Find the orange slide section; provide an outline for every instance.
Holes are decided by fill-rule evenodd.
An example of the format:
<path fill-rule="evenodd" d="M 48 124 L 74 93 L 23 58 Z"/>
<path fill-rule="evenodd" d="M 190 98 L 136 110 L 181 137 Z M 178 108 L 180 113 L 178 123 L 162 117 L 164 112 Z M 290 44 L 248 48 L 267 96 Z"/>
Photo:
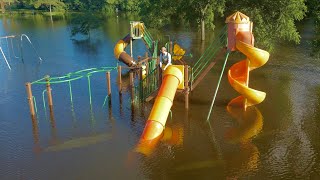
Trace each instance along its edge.
<path fill-rule="evenodd" d="M 242 95 L 232 100 L 228 105 L 237 106 L 243 106 L 244 108 L 261 103 L 265 99 L 266 93 L 261 91 L 256 90 L 248 87 L 249 83 L 249 72 L 259 67 L 264 65 L 268 60 L 269 56 L 269 52 L 253 47 L 253 36 L 251 32 L 238 32 L 236 36 L 236 49 L 243 53 L 247 58 L 231 66 L 228 73 L 228 79 L 231 85 L 235 90 Z"/>
<path fill-rule="evenodd" d="M 130 67 L 136 64 L 133 58 L 125 52 L 126 45 L 127 46 L 130 42 L 130 34 L 129 34 L 123 38 L 124 39 L 119 40 L 115 46 L 114 50 L 114 54 L 116 58 L 117 59 L 122 62 L 126 64 L 126 65 Z"/>
<path fill-rule="evenodd" d="M 173 104 L 173 100 L 177 89 L 180 84 L 183 83 L 183 72 L 178 68 L 171 65 L 164 71 L 163 80 L 154 104 L 148 119 L 144 130 L 139 143 L 137 147 L 136 146 L 136 151 L 147 155 L 151 154 L 152 151 L 156 145 L 162 137 L 166 122 L 171 108 Z"/>

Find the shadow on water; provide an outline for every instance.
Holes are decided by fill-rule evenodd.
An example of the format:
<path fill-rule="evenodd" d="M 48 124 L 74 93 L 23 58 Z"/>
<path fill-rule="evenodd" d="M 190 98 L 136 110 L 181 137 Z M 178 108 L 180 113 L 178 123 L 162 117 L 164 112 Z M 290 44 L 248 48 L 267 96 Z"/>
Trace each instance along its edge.
<path fill-rule="evenodd" d="M 77 51 L 81 52 L 85 52 L 94 55 L 100 53 L 99 51 L 102 44 L 100 40 L 87 39 L 79 40 L 73 39 L 73 43 L 77 49 Z"/>
<path fill-rule="evenodd" d="M 107 133 L 95 133 L 95 132 L 88 136 L 80 137 L 74 137 L 69 140 L 63 140 L 61 141 L 58 137 L 57 127 L 56 122 L 54 115 L 54 111 L 53 106 L 49 106 L 50 122 L 49 120 L 50 125 L 51 135 L 50 146 L 46 147 L 41 147 L 40 138 L 39 124 L 39 120 L 35 116 L 31 116 L 32 124 L 32 132 L 34 143 L 34 152 L 38 154 L 40 153 L 51 152 L 64 151 L 88 147 L 88 146 L 98 144 L 112 139 L 112 131 Z M 109 100 L 108 105 L 108 120 L 111 124 L 111 126 L 115 126 L 115 119 L 112 114 L 111 100 Z M 94 128 L 94 113 L 90 105 L 90 120 L 92 128 Z M 73 120 L 72 124 L 73 128 L 77 126 L 77 122 Z M 73 107 L 73 103 L 71 106 L 72 116 L 75 116 Z M 121 107 L 122 105 L 120 100 Z"/>

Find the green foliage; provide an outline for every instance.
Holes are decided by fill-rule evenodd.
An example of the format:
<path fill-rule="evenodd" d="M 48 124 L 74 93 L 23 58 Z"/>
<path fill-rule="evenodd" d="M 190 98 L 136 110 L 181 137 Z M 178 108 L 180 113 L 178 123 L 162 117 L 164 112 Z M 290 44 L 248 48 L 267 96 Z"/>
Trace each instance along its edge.
<path fill-rule="evenodd" d="M 47 9 L 51 9 L 52 7 L 55 11 L 59 11 L 61 12 L 65 11 L 66 6 L 62 1 L 58 0 L 35 0 L 33 3 L 34 7 L 37 9 L 41 8 L 42 7 L 46 7 Z"/>
<path fill-rule="evenodd" d="M 317 17 L 317 19 L 320 19 L 320 4 L 319 0 L 307 0 L 306 3 L 306 4 L 308 8 L 308 13 L 310 16 Z"/>
<path fill-rule="evenodd" d="M 178 0 L 174 1 L 168 0 L 164 0 L 160 1 L 156 0 L 146 0 L 141 2 L 140 3 L 140 14 L 144 21 L 145 21 L 152 27 L 158 27 L 156 28 L 162 27 L 173 22 L 177 24 L 182 23 L 186 24 L 193 26 L 200 25 L 201 20 L 204 20 L 208 27 L 212 29 L 214 28 L 214 20 L 215 14 L 223 15 L 224 9 L 225 0 Z"/>
<path fill-rule="evenodd" d="M 319 0 L 228 0 L 139 0 L 15 0 L 16 7 L 29 8 L 31 4 L 36 8 L 48 7 L 51 3 L 53 7 L 54 11 L 60 11 L 66 10 L 85 12 L 86 14 L 99 13 L 114 13 L 116 8 L 124 12 L 131 11 L 138 12 L 142 19 L 149 27 L 160 28 L 170 24 L 182 24 L 186 26 L 199 26 L 203 19 L 206 28 L 212 30 L 215 26 L 215 20 L 220 16 L 227 16 L 237 11 L 240 11 L 249 16 L 254 24 L 254 33 L 257 45 L 269 50 L 275 47 L 281 41 L 299 43 L 301 38 L 295 24 L 307 16 L 315 18 L 315 24 L 320 24 L 320 5 Z M 92 17 L 83 17 L 82 21 L 76 20 L 77 27 L 74 31 L 86 33 L 91 28 L 95 26 L 87 20 Z M 317 38 L 315 38 L 314 47 L 318 47 Z M 6 1 L 14 1 L 12 0 L 3 0 Z M 320 29 L 318 25 L 316 29 Z"/>
<path fill-rule="evenodd" d="M 171 23 L 173 19 L 179 19 L 179 12 L 177 4 L 178 4 L 182 1 L 180 0 L 174 1 L 174 2 L 170 0 L 164 0 L 160 1 L 156 0 L 147 0 L 140 2 L 140 4 L 141 10 L 139 14 L 141 15 L 143 21 L 144 21 L 151 27 L 162 27 L 166 25 Z"/>
<path fill-rule="evenodd" d="M 230 0 L 227 4 L 228 9 L 227 14 L 231 14 L 237 10 L 249 16 L 254 23 L 254 31 L 257 43 L 263 46 L 268 50 L 272 50 L 276 44 L 278 44 L 280 40 L 290 41 L 298 44 L 301 38 L 294 22 L 302 20 L 305 16 L 307 11 L 307 7 L 305 4 L 305 0 L 281 0 L 277 1 L 269 0 L 244 0 L 240 2 L 235 0 Z"/>

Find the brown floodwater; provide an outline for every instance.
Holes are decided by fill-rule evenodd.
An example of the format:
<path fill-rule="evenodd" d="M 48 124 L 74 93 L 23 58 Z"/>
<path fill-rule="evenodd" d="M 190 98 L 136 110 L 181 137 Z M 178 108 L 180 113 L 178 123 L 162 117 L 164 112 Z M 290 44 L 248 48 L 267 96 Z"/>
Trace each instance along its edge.
<path fill-rule="evenodd" d="M 37 54 L 27 41 L 23 40 L 23 63 L 17 45 L 19 40 L 13 39 L 14 52 L 8 39 L 1 39 L 1 46 L 13 70 L 8 69 L 3 57 L 0 54 L 0 179 L 223 179 L 236 178 L 243 179 L 320 179 L 320 173 L 320 77 L 320 61 L 310 56 L 309 42 L 313 37 L 311 20 L 299 26 L 302 38 L 301 44 L 296 46 L 288 44 L 281 46 L 271 53 L 268 63 L 250 73 L 250 87 L 263 91 L 267 94 L 265 101 L 243 112 L 238 109 L 235 114 L 230 114 L 225 107 L 231 100 L 239 95 L 229 84 L 225 71 L 210 118 L 206 120 L 223 62 L 219 61 L 199 85 L 190 95 L 190 110 L 184 110 L 184 96 L 177 94 L 166 127 L 167 131 L 175 135 L 175 139 L 168 139 L 159 142 L 150 156 L 144 156 L 133 151 L 141 135 L 153 103 L 131 103 L 128 70 L 123 71 L 124 90 L 122 95 L 118 96 L 117 71 L 111 71 L 112 96 L 110 104 L 102 105 L 107 94 L 105 73 L 96 73 L 90 77 L 91 97 L 91 106 L 87 77 L 72 82 L 72 100 L 71 102 L 68 83 L 55 84 L 51 85 L 53 97 L 53 114 L 49 111 L 43 85 L 33 84 L 32 89 L 37 106 L 37 119 L 32 121 L 29 111 L 25 83 L 35 81 L 47 75 L 54 77 L 89 68 L 106 66 L 115 67 L 118 63 L 113 54 L 113 48 L 117 41 L 129 34 L 130 20 L 136 20 L 129 16 L 109 17 L 98 30 L 91 31 L 91 40 L 73 41 L 70 37 L 70 26 L 66 19 L 56 19 L 52 22 L 47 18 L 37 15 L 22 17 L 1 17 L 0 22 L 0 36 L 27 34 L 37 51 Z M 199 58 L 219 30 L 219 25 L 216 32 L 207 32 L 207 41 L 201 42 L 198 30 L 190 28 L 168 27 L 159 33 L 163 36 L 168 35 L 194 56 L 185 60 L 191 64 Z M 143 42 L 136 40 L 133 45 L 133 54 L 135 59 L 139 55 L 143 56 L 147 50 Z M 226 69 L 244 57 L 236 53 L 230 55 Z M 39 65 L 38 53 L 43 60 Z"/>

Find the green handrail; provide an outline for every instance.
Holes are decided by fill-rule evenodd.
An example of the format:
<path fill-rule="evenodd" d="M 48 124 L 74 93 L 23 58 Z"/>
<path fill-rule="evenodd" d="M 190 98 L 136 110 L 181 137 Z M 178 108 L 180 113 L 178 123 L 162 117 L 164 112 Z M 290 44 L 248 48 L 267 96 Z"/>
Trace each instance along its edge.
<path fill-rule="evenodd" d="M 226 46 L 227 42 L 227 26 L 224 26 L 220 32 L 217 37 L 209 46 L 204 52 L 198 60 L 193 66 L 191 69 L 192 72 L 190 78 L 189 77 L 191 84 L 196 79 L 212 60 L 217 54 L 221 48 L 221 47 Z"/>
<path fill-rule="evenodd" d="M 92 68 L 81 70 L 75 72 L 69 73 L 63 76 L 55 77 L 45 77 L 35 81 L 31 82 L 31 84 L 47 84 L 49 82 L 51 84 L 55 84 L 69 82 L 83 78 L 91 75 L 95 73 L 102 72 L 109 72 L 118 68 L 116 67 L 101 67 L 99 68 Z M 45 80 L 48 80 L 48 82 L 47 81 Z"/>
<path fill-rule="evenodd" d="M 147 43 L 149 49 L 151 50 L 152 48 L 153 39 L 150 32 L 148 31 L 145 25 L 144 26 L 144 34 L 143 38 L 146 43 Z"/>
<path fill-rule="evenodd" d="M 109 72 L 113 70 L 117 70 L 117 67 L 101 67 L 99 68 L 91 68 L 80 70 L 75 72 L 69 73 L 65 75 L 56 77 L 52 77 L 46 76 L 42 78 L 35 81 L 31 82 L 31 84 L 48 84 L 46 83 L 54 84 L 63 83 L 67 82 L 69 87 L 70 99 L 72 105 L 73 103 L 73 97 L 72 92 L 71 81 L 77 80 L 82 78 L 86 77 L 88 82 L 88 86 L 89 100 L 91 106 L 92 104 L 91 87 L 91 83 L 90 76 L 94 74 L 94 73 L 103 72 Z M 42 93 L 42 97 L 44 109 L 46 109 L 44 94 L 46 91 L 45 89 Z M 37 109 L 36 100 L 34 96 L 33 95 L 33 99 L 35 106 L 36 112 L 37 114 Z M 107 94 L 107 96 L 106 99 L 108 96 Z"/>

